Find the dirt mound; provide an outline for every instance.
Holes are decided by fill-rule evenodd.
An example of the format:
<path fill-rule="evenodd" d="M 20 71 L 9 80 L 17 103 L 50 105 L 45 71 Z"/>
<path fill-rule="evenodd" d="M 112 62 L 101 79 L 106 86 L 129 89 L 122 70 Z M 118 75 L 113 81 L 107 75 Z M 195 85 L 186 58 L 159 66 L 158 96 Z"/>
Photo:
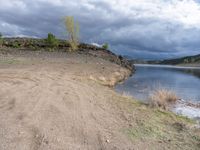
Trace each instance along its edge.
<path fill-rule="evenodd" d="M 66 52 L 70 50 L 70 44 L 65 40 L 58 40 L 58 46 L 54 48 L 54 50 L 48 47 L 48 45 L 45 40 L 46 39 L 42 39 L 24 38 L 4 38 L 3 43 L 3 49 L 9 48 L 21 49 L 28 51 L 43 51 L 47 50 L 61 52 Z M 88 44 L 82 43 L 81 43 L 78 48 L 77 53 L 82 53 L 80 54 L 88 55 L 101 58 L 112 62 L 122 66 L 128 69 L 133 73 L 135 70 L 133 63 L 132 63 L 123 57 L 121 56 L 119 56 L 110 51 L 103 48 Z"/>

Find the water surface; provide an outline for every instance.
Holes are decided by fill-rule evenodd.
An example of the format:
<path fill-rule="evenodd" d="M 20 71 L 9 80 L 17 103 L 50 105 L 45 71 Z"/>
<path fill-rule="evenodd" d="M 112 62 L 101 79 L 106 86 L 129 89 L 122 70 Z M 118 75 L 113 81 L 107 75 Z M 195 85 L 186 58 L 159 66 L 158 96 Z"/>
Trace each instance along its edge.
<path fill-rule="evenodd" d="M 157 89 L 162 88 L 171 90 L 175 92 L 178 96 L 178 97 L 187 101 L 191 101 L 200 102 L 200 68 L 190 67 L 192 68 L 186 67 L 176 67 L 172 66 L 156 65 L 136 65 L 136 73 L 122 84 L 120 84 L 116 86 L 116 90 L 119 92 L 123 92 L 127 93 L 140 100 L 147 101 L 150 94 Z"/>

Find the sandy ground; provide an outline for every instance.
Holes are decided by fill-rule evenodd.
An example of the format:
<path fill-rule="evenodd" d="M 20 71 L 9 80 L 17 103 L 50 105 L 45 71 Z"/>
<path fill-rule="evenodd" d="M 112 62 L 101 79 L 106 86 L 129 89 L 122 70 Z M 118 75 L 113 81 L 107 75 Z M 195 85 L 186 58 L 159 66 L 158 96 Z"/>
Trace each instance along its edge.
<path fill-rule="evenodd" d="M 72 55 L 65 58 L 48 58 L 27 58 L 15 57 L 15 60 L 11 56 L 3 58 L 0 64 L 0 150 L 61 150 L 92 149 L 127 149 L 132 147 L 130 141 L 119 130 L 122 126 L 124 120 L 119 116 L 111 102 L 115 94 L 111 88 L 103 86 L 99 83 L 111 85 L 118 79 L 122 79 L 129 74 L 129 71 L 119 66 L 97 58 L 82 56 Z"/>
<path fill-rule="evenodd" d="M 37 52 L 28 52 L 24 53 L 17 53 L 13 55 L 0 53 L 0 150 L 134 150 L 147 150 L 151 149 L 156 150 L 167 149 L 194 150 L 200 148 L 200 130 L 192 127 L 194 123 L 186 118 L 177 116 L 172 113 L 150 108 L 145 105 L 135 101 L 131 98 L 126 96 L 122 96 L 113 91 L 112 86 L 118 81 L 124 80 L 130 73 L 128 70 L 117 65 L 101 59 L 77 54 Z"/>

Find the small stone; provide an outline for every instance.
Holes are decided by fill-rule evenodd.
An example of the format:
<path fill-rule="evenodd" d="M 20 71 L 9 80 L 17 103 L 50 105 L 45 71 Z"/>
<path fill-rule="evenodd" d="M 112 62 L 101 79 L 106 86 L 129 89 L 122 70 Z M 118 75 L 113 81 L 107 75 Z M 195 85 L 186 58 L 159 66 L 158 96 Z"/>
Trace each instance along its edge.
<path fill-rule="evenodd" d="M 109 143 L 111 142 L 107 139 L 106 142 Z"/>
<path fill-rule="evenodd" d="M 49 144 L 48 140 L 43 141 L 46 143 L 44 144 Z"/>
<path fill-rule="evenodd" d="M 40 135 L 36 134 L 35 137 L 38 138 L 39 136 Z"/>
<path fill-rule="evenodd" d="M 131 124 L 129 124 L 129 127 L 133 127 L 133 125 Z"/>

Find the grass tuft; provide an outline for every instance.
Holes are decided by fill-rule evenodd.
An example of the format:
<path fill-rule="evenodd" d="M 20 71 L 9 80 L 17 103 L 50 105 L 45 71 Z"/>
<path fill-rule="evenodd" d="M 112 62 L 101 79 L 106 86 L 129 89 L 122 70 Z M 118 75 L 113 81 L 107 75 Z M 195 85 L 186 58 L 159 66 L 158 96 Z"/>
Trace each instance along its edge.
<path fill-rule="evenodd" d="M 149 98 L 150 102 L 150 106 L 155 107 L 157 107 L 162 108 L 166 110 L 169 104 L 175 103 L 178 99 L 178 98 L 174 92 L 168 90 L 162 89 L 158 89 L 160 90 L 155 90 L 157 91 L 153 92 L 152 96 L 151 94 Z"/>

